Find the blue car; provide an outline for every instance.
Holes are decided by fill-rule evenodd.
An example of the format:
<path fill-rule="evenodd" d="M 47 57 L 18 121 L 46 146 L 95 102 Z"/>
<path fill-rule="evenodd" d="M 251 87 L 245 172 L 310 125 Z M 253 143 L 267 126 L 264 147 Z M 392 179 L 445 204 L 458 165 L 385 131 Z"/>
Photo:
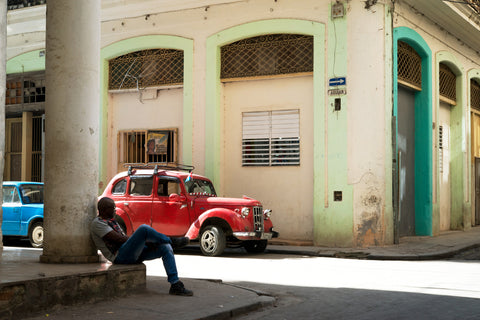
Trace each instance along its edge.
<path fill-rule="evenodd" d="M 44 187 L 43 183 L 33 182 L 3 182 L 3 202 L 2 207 L 3 211 L 2 232 L 4 237 L 28 237 L 32 246 L 40 249 L 43 245 L 44 230 L 43 232 L 44 204 Z"/>

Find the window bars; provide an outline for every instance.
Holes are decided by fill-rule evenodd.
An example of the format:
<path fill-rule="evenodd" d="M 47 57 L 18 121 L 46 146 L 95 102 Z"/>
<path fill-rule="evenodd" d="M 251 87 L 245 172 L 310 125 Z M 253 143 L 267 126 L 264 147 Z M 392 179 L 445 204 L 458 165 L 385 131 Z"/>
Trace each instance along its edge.
<path fill-rule="evenodd" d="M 469 4 L 472 9 L 476 11 L 477 14 L 480 14 L 480 0 L 465 0 L 465 2 Z"/>
<path fill-rule="evenodd" d="M 476 109 L 474 110 L 480 111 L 480 84 L 476 81 L 473 79 L 471 79 L 470 84 L 471 84 L 470 88 L 471 92 L 471 108 Z"/>
<path fill-rule="evenodd" d="M 224 80 L 234 78 L 239 78 L 265 76 L 309 72 L 313 72 L 313 36 L 289 34 L 272 34 L 245 39 L 226 45 L 221 48 L 221 79 Z"/>
<path fill-rule="evenodd" d="M 119 169 L 127 164 L 152 163 L 173 163 L 177 161 L 177 129 L 163 129 L 161 130 L 133 130 L 119 131 L 118 136 L 118 159 Z"/>
<path fill-rule="evenodd" d="M 398 82 L 416 90 L 421 91 L 422 83 L 421 62 L 421 58 L 419 54 L 409 45 L 402 41 L 398 41 L 398 71 Z"/>
<path fill-rule="evenodd" d="M 33 6 L 46 4 L 46 0 L 7 0 L 7 9 L 10 10 L 20 9 L 25 7 L 29 7 Z"/>
<path fill-rule="evenodd" d="M 43 118 L 41 117 L 33 117 L 32 122 L 32 162 L 31 177 L 31 181 L 41 182 L 42 178 L 42 138 L 43 124 L 42 126 Z"/>
<path fill-rule="evenodd" d="M 439 74 L 439 91 L 441 99 L 446 102 L 452 105 L 456 105 L 456 76 L 446 64 L 440 63 Z"/>
<path fill-rule="evenodd" d="M 183 84 L 184 58 L 183 51 L 171 49 L 152 49 L 134 52 L 110 60 L 109 65 L 109 90 L 132 89 L 142 89 L 146 87 Z"/>

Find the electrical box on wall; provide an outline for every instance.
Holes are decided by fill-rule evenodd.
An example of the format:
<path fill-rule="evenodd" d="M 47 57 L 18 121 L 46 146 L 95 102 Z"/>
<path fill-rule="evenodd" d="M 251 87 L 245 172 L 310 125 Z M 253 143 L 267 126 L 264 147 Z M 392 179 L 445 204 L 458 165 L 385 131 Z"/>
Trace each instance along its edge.
<path fill-rule="evenodd" d="M 342 191 L 334 191 L 334 201 L 342 201 Z"/>
<path fill-rule="evenodd" d="M 331 11 L 332 18 L 339 18 L 344 16 L 344 5 L 341 3 L 335 3 L 337 4 L 332 4 L 331 8 L 332 12 Z"/>
<path fill-rule="evenodd" d="M 335 98 L 334 106 L 334 110 L 336 111 L 340 111 L 341 109 L 341 98 Z"/>

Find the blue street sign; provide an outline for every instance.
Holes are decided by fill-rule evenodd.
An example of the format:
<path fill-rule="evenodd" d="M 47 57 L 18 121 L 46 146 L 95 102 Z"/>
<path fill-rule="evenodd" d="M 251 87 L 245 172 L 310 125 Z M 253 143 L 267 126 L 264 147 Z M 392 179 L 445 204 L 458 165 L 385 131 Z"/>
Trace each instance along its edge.
<path fill-rule="evenodd" d="M 330 78 L 329 81 L 329 86 L 337 86 L 346 85 L 346 77 L 337 77 L 335 78 Z"/>

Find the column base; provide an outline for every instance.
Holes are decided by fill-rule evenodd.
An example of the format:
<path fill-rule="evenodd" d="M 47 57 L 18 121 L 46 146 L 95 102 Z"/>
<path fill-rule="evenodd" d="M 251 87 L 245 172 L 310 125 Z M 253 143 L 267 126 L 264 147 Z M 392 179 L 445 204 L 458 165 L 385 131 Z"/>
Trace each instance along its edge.
<path fill-rule="evenodd" d="M 97 255 L 87 256 L 55 256 L 41 255 L 40 258 L 40 262 L 42 263 L 59 264 L 72 264 L 93 263 L 97 263 L 99 262 L 99 258 L 98 253 Z"/>

